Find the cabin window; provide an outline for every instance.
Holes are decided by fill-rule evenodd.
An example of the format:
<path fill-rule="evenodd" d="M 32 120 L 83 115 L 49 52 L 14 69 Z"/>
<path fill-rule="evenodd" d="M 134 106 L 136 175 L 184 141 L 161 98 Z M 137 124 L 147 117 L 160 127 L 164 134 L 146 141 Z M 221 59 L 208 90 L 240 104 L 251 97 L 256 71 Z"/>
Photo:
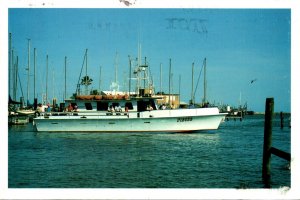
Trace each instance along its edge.
<path fill-rule="evenodd" d="M 114 102 L 113 104 L 112 102 L 112 106 L 115 108 L 119 106 L 119 103 Z"/>
<path fill-rule="evenodd" d="M 126 102 L 125 105 L 125 109 L 127 106 L 128 110 L 133 110 L 133 107 L 132 102 Z"/>
<path fill-rule="evenodd" d="M 93 109 L 91 103 L 85 103 L 86 110 L 92 110 Z"/>
<path fill-rule="evenodd" d="M 153 99 L 149 99 L 149 101 L 138 101 L 137 104 L 137 108 L 139 112 L 144 111 L 146 111 L 148 106 L 150 105 L 154 111 L 155 109 L 156 111 L 156 105 Z"/>
<path fill-rule="evenodd" d="M 108 110 L 108 102 L 97 102 L 97 111 L 104 111 Z"/>
<path fill-rule="evenodd" d="M 156 110 L 156 105 L 154 99 L 150 99 L 149 103 L 153 109 L 154 110 Z"/>
<path fill-rule="evenodd" d="M 147 104 L 148 106 L 149 102 L 142 101 L 138 101 L 137 104 L 137 108 L 138 112 L 146 111 L 147 109 Z"/>

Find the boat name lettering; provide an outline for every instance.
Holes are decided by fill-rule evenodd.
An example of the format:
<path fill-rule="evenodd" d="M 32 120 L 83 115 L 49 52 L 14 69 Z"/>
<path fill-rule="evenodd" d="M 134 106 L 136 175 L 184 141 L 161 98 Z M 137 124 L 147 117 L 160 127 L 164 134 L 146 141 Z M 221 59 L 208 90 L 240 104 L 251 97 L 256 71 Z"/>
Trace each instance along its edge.
<path fill-rule="evenodd" d="M 177 117 L 177 122 L 183 122 L 192 121 L 193 118 L 191 117 L 179 117 L 178 119 Z"/>

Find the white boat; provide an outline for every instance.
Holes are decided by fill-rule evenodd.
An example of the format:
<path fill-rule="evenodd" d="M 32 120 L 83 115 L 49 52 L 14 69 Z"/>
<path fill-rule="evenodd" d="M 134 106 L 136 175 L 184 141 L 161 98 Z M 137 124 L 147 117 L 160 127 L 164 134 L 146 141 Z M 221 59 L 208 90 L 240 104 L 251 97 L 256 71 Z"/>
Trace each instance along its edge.
<path fill-rule="evenodd" d="M 17 110 L 16 112 L 20 115 L 34 115 L 36 111 L 34 110 L 28 110 L 22 109 L 24 110 Z"/>
<path fill-rule="evenodd" d="M 77 111 L 56 113 L 44 113 L 40 116 L 34 118 L 34 123 L 36 127 L 37 131 L 56 132 L 188 132 L 202 130 L 213 130 L 217 129 L 227 113 L 220 113 L 217 107 L 208 108 L 174 109 L 158 110 L 155 103 L 157 98 L 153 97 L 135 97 L 135 98 L 107 100 L 67 100 L 70 104 L 79 106 Z M 123 111 L 108 111 L 110 106 L 121 107 Z M 149 104 L 154 110 L 146 110 Z M 125 113 L 125 108 L 129 110 Z"/>
<path fill-rule="evenodd" d="M 29 123 L 29 117 L 25 115 L 11 114 L 10 116 L 9 114 L 8 120 L 8 124 L 13 125 L 24 125 L 28 123 Z"/>
<path fill-rule="evenodd" d="M 144 132 L 189 132 L 203 130 L 213 130 L 217 129 L 227 113 L 219 113 L 218 107 L 202 108 L 178 109 L 158 109 L 157 99 L 162 98 L 154 95 L 152 84 L 149 80 L 148 73 L 149 68 L 145 60 L 145 65 L 137 64 L 137 68 L 132 72 L 135 74 L 137 82 L 136 93 L 131 93 L 130 82 L 129 83 L 129 92 L 121 94 L 115 91 L 109 94 L 101 95 L 77 95 L 75 99 L 64 100 L 70 109 L 66 111 L 58 113 L 41 113 L 41 115 L 33 119 L 37 131 L 54 132 Z M 169 106 L 173 104 L 169 97 Z M 130 62 L 130 72 L 131 70 L 131 60 Z M 75 111 L 71 109 L 76 107 Z M 129 80 L 132 79 L 130 74 Z"/>

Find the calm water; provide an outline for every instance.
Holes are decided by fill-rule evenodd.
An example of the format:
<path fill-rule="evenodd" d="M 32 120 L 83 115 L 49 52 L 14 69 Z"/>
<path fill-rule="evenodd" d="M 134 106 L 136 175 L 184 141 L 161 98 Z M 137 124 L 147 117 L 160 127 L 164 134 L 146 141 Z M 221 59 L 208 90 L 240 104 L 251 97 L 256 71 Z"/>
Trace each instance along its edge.
<path fill-rule="evenodd" d="M 153 134 L 138 133 L 126 134 L 68 133 L 38 133 L 34 131 L 32 125 L 9 127 L 9 169 L 8 182 L 10 188 L 138 188 L 262 188 L 261 173 L 264 124 L 264 116 L 248 116 L 242 121 L 229 121 L 222 123 L 219 129 L 215 131 L 186 134 L 157 133 Z M 288 162 L 273 155 L 271 164 L 272 176 L 272 187 L 290 186 L 290 171 L 287 167 Z M 281 130 L 277 116 L 274 123 L 273 136 L 273 146 L 290 153 L 290 128 L 285 127 Z"/>

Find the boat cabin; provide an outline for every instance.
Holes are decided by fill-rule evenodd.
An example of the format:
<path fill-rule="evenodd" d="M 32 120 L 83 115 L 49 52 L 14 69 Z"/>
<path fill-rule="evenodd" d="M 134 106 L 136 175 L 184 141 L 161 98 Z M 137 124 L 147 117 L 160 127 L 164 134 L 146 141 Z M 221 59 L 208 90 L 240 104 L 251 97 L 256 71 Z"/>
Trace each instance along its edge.
<path fill-rule="evenodd" d="M 75 109 L 80 112 L 81 111 L 87 112 L 91 111 L 101 111 L 105 112 L 113 110 L 119 112 L 125 112 L 123 111 L 129 112 L 133 111 L 137 112 L 141 112 L 149 110 L 157 110 L 157 98 L 153 97 L 135 97 L 127 98 L 129 97 L 119 98 L 102 97 L 101 99 L 96 97 L 95 96 L 100 96 L 98 95 L 87 95 L 90 96 L 94 96 L 94 97 L 87 98 L 87 97 L 84 98 L 80 96 L 75 99 L 69 99 L 65 100 L 65 107 L 68 107 L 70 104 L 74 110 Z"/>

